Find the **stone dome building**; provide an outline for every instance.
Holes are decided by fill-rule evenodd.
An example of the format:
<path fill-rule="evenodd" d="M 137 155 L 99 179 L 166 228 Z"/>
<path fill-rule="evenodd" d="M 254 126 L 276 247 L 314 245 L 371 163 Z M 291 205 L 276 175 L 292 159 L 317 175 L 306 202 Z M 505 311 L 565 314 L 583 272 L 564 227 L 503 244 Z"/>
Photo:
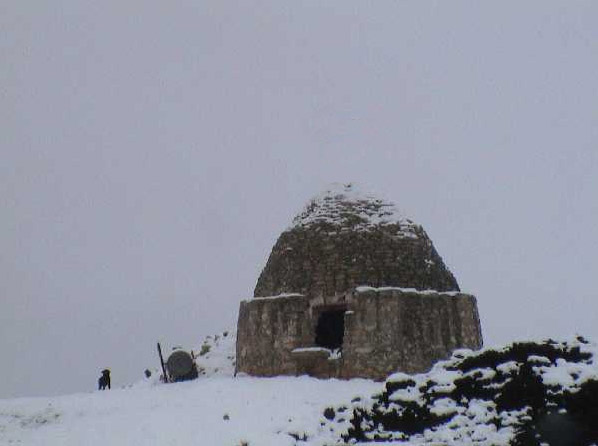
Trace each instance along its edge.
<path fill-rule="evenodd" d="M 460 293 L 457 281 L 445 265 L 423 228 L 400 214 L 394 205 L 360 192 L 352 185 L 336 185 L 312 200 L 279 237 L 257 282 L 253 299 L 241 302 L 239 314 L 237 346 L 237 371 L 259 376 L 307 374 L 320 377 L 364 377 L 380 379 L 395 371 L 411 373 L 426 371 L 437 360 L 448 357 L 454 349 L 465 347 L 476 349 L 481 347 L 482 339 L 475 296 Z"/>

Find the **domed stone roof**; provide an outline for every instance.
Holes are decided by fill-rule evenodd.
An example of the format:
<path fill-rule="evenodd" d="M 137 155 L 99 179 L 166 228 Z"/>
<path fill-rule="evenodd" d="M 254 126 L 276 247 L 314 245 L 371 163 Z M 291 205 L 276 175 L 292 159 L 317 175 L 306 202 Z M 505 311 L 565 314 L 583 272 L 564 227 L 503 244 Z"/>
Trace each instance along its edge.
<path fill-rule="evenodd" d="M 399 213 L 393 204 L 360 192 L 353 184 L 332 186 L 322 194 L 314 198 L 294 220 L 292 226 L 280 235 L 258 280 L 254 293 L 254 297 L 264 297 L 290 293 L 299 293 L 311 297 L 331 296 L 349 291 L 358 286 L 414 288 L 418 290 L 459 291 L 457 282 L 440 257 L 423 228 Z"/>

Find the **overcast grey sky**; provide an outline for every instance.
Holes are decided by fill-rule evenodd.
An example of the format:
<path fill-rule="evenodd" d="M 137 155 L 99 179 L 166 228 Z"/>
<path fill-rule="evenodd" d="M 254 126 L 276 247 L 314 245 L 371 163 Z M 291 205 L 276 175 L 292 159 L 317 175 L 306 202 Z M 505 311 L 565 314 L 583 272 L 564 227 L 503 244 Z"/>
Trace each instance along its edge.
<path fill-rule="evenodd" d="M 477 296 L 487 346 L 533 336 L 565 336 L 579 332 L 598 341 L 598 197 L 598 3 L 593 1 L 410 2 L 392 1 L 28 1 L 13 0 L 0 3 L 0 398 L 94 390 L 100 369 L 110 367 L 117 386 L 141 379 L 144 368 L 158 366 L 154 343 L 198 347 L 203 337 L 235 326 L 239 301 L 250 296 L 275 239 L 307 201 L 332 181 L 356 182 L 392 201 L 424 227 L 464 290 Z"/>

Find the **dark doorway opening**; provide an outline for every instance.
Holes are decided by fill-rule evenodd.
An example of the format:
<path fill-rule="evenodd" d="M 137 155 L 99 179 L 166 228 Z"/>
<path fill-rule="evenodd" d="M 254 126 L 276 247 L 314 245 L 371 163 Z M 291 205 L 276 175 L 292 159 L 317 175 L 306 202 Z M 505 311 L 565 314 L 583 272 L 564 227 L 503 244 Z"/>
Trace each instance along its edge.
<path fill-rule="evenodd" d="M 325 310 L 320 313 L 316 329 L 316 337 L 315 341 L 316 345 L 333 350 L 342 348 L 344 333 L 344 318 L 345 310 L 344 308 L 340 309 L 336 308 L 336 309 Z"/>

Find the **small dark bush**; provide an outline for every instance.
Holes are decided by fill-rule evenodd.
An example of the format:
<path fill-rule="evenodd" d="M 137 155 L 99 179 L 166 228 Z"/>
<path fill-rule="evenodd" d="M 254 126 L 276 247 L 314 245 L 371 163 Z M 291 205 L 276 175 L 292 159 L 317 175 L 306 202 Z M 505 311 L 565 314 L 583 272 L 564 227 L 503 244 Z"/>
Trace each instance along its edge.
<path fill-rule="evenodd" d="M 206 354 L 211 350 L 211 346 L 208 344 L 203 344 L 200 351 L 199 356 L 202 356 Z"/>
<path fill-rule="evenodd" d="M 391 394 L 395 391 L 400 389 L 404 389 L 415 386 L 416 382 L 411 379 L 406 379 L 408 380 L 400 381 L 387 381 L 385 384 L 386 393 Z"/>
<path fill-rule="evenodd" d="M 525 363 L 516 375 L 504 385 L 500 393 L 496 399 L 497 408 L 497 412 L 521 409 L 525 407 L 529 407 L 535 412 L 544 407 L 547 401 L 546 396 L 546 389 L 542 382 L 542 378 L 535 374 L 531 366 Z"/>
<path fill-rule="evenodd" d="M 583 362 L 591 359 L 591 354 L 587 353 L 581 353 L 579 346 L 570 347 L 563 346 L 553 341 L 549 340 L 542 343 L 527 342 L 515 343 L 503 350 L 489 350 L 477 355 L 466 358 L 455 366 L 449 369 L 460 370 L 466 372 L 478 368 L 496 368 L 496 366 L 509 361 L 526 362 L 530 356 L 543 356 L 547 358 L 554 364 L 558 357 L 570 362 Z"/>
<path fill-rule="evenodd" d="M 325 409 L 323 413 L 324 417 L 329 420 L 333 420 L 335 416 L 335 411 L 333 408 L 329 407 Z"/>

